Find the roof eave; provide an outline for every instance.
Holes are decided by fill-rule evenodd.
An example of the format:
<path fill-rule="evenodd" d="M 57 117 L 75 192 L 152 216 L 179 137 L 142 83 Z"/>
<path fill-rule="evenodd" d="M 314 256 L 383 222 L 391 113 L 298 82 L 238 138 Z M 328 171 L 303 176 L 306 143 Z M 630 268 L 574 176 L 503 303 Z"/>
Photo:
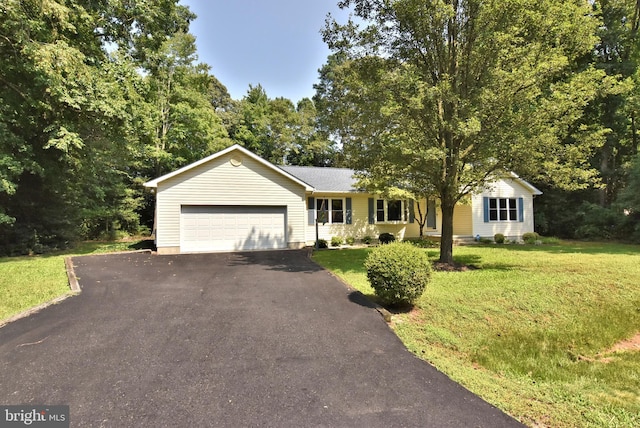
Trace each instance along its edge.
<path fill-rule="evenodd" d="M 171 178 L 181 174 L 193 168 L 197 167 L 210 161 L 225 155 L 235 150 L 239 151 L 247 156 L 269 168 L 281 174 L 305 188 L 305 191 L 314 191 L 315 189 L 308 184 L 278 167 L 267 161 L 241 146 L 237 144 L 235 144 L 227 148 L 202 159 L 185 166 L 177 170 L 157 178 L 144 183 L 144 187 L 157 188 L 158 184 Z"/>

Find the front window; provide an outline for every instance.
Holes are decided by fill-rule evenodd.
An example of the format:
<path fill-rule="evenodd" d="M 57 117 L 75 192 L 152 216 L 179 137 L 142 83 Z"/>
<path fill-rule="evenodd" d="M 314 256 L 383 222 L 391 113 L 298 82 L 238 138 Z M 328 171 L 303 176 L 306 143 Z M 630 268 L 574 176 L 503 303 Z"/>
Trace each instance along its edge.
<path fill-rule="evenodd" d="M 344 223 L 345 214 L 344 211 L 344 199 L 317 198 L 316 201 L 316 207 L 317 219 L 319 223 Z"/>
<path fill-rule="evenodd" d="M 407 216 L 404 208 L 405 202 L 401 200 L 386 200 L 378 199 L 376 202 L 376 222 L 383 222 L 406 221 Z"/>
<path fill-rule="evenodd" d="M 517 206 L 517 198 L 489 198 L 489 221 L 518 221 L 517 215 L 518 211 Z"/>
<path fill-rule="evenodd" d="M 391 200 L 393 201 L 388 201 L 387 206 L 388 207 L 387 212 L 387 221 L 403 221 L 402 214 L 403 213 L 402 206 L 402 201 L 398 200 Z"/>
<path fill-rule="evenodd" d="M 343 199 L 331 199 L 331 223 L 344 223 Z"/>
<path fill-rule="evenodd" d="M 329 222 L 329 199 L 322 199 L 318 198 L 316 201 L 316 205 L 317 219 L 318 223 L 325 223 Z"/>

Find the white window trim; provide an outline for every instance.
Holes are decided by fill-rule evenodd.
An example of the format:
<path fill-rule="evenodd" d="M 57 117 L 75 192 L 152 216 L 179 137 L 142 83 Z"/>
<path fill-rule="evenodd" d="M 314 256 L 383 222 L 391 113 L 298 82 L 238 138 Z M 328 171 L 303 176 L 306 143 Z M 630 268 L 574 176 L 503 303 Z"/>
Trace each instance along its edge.
<path fill-rule="evenodd" d="M 488 218 L 490 223 L 512 223 L 520 221 L 519 214 L 518 201 L 518 197 L 489 197 L 489 208 Z M 515 200 L 515 219 L 500 220 L 500 214 L 501 209 L 500 207 L 500 200 Z M 495 210 L 497 215 L 497 219 L 492 221 L 491 216 L 491 211 L 492 213 L 491 204 L 491 200 L 496 200 L 496 206 Z M 509 217 L 509 211 L 511 211 L 511 208 L 509 208 L 509 202 L 507 202 L 507 206 L 506 210 L 507 214 L 507 217 Z"/>
<path fill-rule="evenodd" d="M 375 224 L 405 224 L 409 222 L 409 216 L 407 204 L 406 200 L 394 199 L 390 201 L 401 201 L 401 220 L 388 220 L 388 203 L 390 200 L 377 198 L 379 199 L 374 199 L 374 216 Z M 384 205 L 384 221 L 378 221 L 378 201 L 383 201 Z"/>
<path fill-rule="evenodd" d="M 316 218 L 320 224 L 346 224 L 347 217 L 346 206 L 346 198 L 317 197 L 315 199 L 315 205 L 314 209 Z M 332 209 L 332 200 L 342 200 L 342 222 L 333 222 Z M 318 213 L 321 212 L 318 208 L 318 201 L 326 199 L 328 207 L 324 210 L 327 214 L 327 221 L 323 223 L 320 220 Z"/>

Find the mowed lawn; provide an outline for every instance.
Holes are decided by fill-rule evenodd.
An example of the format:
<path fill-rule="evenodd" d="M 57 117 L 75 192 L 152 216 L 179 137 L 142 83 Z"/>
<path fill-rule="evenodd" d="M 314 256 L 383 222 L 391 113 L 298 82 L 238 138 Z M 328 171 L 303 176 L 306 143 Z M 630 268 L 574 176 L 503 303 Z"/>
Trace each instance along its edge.
<path fill-rule="evenodd" d="M 511 245 L 466 246 L 453 248 L 455 261 L 478 268 L 459 272 L 434 272 L 431 283 L 413 310 L 393 315 L 391 326 L 411 351 L 485 399 L 530 426 L 573 427 L 640 427 L 640 349 L 630 344 L 615 352 L 613 346 L 640 333 L 640 246 L 573 242 L 539 246 Z M 347 249 L 315 252 L 314 259 L 360 291 L 374 298 L 362 265 L 369 249 Z M 429 256 L 435 260 L 438 256 L 437 250 L 427 249 Z"/>
<path fill-rule="evenodd" d="M 69 293 L 70 289 L 65 267 L 64 258 L 70 255 L 81 255 L 130 250 L 142 248 L 150 245 L 150 241 L 140 240 L 133 241 L 105 242 L 83 242 L 73 249 L 53 254 L 18 257 L 0 257 L 0 326 L 4 320 L 23 311 Z"/>

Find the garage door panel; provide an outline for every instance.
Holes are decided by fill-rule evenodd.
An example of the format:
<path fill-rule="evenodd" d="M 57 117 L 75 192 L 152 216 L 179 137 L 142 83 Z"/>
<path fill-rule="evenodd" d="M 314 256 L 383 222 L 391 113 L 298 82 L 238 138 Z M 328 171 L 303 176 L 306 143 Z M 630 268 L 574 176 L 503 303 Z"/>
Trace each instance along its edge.
<path fill-rule="evenodd" d="M 237 250 L 272 249 L 286 248 L 286 207 L 240 206 L 183 206 L 181 214 L 181 251 L 188 252 L 222 251 Z"/>

